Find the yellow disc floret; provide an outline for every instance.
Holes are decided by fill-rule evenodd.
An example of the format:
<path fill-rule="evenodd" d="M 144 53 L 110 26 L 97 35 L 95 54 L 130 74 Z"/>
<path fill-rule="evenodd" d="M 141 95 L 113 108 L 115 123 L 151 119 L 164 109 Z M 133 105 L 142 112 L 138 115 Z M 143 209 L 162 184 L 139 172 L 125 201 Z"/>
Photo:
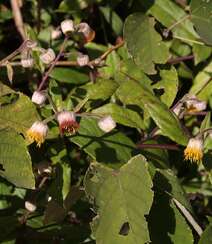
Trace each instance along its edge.
<path fill-rule="evenodd" d="M 47 136 L 48 129 L 47 125 L 44 123 L 39 121 L 35 121 L 37 122 L 34 122 L 30 129 L 26 132 L 28 140 L 31 142 L 36 142 L 38 147 L 42 146 L 41 145 L 45 140 L 46 134 Z"/>
<path fill-rule="evenodd" d="M 190 160 L 192 162 L 197 162 L 197 163 L 201 162 L 201 161 L 203 157 L 203 141 L 201 139 L 197 138 L 191 138 L 189 141 L 187 146 L 185 150 L 184 151 L 185 160 Z"/>

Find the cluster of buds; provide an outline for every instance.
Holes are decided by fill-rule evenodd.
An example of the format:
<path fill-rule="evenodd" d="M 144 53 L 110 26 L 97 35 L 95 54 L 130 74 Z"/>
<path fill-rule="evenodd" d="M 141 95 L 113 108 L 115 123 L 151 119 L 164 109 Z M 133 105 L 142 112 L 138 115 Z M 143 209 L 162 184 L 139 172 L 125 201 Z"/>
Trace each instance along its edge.
<path fill-rule="evenodd" d="M 95 37 L 95 32 L 87 23 L 83 22 L 77 25 L 74 24 L 73 20 L 68 19 L 63 21 L 62 20 L 60 27 L 61 25 L 61 29 L 64 35 L 69 35 L 73 33 L 77 33 L 78 34 L 83 38 L 83 42 L 86 43 L 91 42 Z"/>

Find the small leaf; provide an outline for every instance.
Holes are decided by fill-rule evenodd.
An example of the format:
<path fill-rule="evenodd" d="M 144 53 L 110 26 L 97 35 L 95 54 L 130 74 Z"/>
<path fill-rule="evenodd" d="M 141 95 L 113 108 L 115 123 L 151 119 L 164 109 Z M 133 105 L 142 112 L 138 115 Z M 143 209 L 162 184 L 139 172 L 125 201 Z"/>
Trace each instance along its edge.
<path fill-rule="evenodd" d="M 0 171 L 0 175 L 18 187 L 33 189 L 35 188 L 35 183 L 34 176 L 32 170 L 32 165 L 30 156 L 27 150 L 27 147 L 25 141 L 22 136 L 18 134 L 13 130 L 0 130 L 0 164 L 1 168 Z"/>
<path fill-rule="evenodd" d="M 155 74 L 156 72 L 154 65 L 156 63 L 164 63 L 167 61 L 169 53 L 166 45 L 162 40 L 161 36 L 155 31 L 154 27 L 155 23 L 154 19 L 146 16 L 141 13 L 135 13 L 127 17 L 125 22 L 124 31 L 124 37 L 129 52 L 132 56 L 136 64 L 141 67 L 144 72 L 150 74 Z"/>
<path fill-rule="evenodd" d="M 150 241 L 149 236 L 146 219 L 145 217 L 149 212 L 152 203 L 153 193 L 151 189 L 152 183 L 147 167 L 147 163 L 144 157 L 140 155 L 134 157 L 126 164 L 118 170 L 113 170 L 111 169 L 96 163 L 91 165 L 86 175 L 84 183 L 86 192 L 91 199 L 95 202 L 98 208 L 97 215 L 92 224 L 92 230 L 97 243 L 108 244 L 108 243 L 119 244 L 121 243 L 126 244 L 136 244 L 145 243 Z"/>
<path fill-rule="evenodd" d="M 198 63 L 206 61 L 206 59 L 210 56 L 212 52 L 212 48 L 210 47 L 197 44 L 193 44 L 193 51 L 194 55 L 195 65 L 200 64 Z"/>
<path fill-rule="evenodd" d="M 210 0 L 192 0 L 190 5 L 191 13 L 191 19 L 195 26 L 196 30 L 205 43 L 209 45 L 212 45 L 212 1 Z"/>

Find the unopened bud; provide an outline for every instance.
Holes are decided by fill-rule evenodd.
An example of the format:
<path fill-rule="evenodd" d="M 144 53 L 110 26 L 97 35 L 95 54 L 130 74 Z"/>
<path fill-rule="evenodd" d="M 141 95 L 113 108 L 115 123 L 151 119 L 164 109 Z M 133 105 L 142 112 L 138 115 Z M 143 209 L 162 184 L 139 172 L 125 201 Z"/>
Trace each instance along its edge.
<path fill-rule="evenodd" d="M 37 208 L 36 205 L 31 202 L 27 201 L 25 201 L 25 208 L 30 212 L 34 212 L 36 209 Z"/>
<path fill-rule="evenodd" d="M 72 20 L 65 20 L 61 22 L 61 28 L 62 32 L 66 35 L 67 34 L 74 31 L 74 24 Z"/>
<path fill-rule="evenodd" d="M 111 116 L 106 116 L 102 118 L 98 121 L 98 125 L 101 130 L 105 132 L 109 132 L 115 128 L 116 127 L 116 123 Z"/>
<path fill-rule="evenodd" d="M 52 41 L 53 40 L 57 39 L 61 37 L 62 33 L 59 29 L 54 29 L 53 31 L 52 29 L 51 36 Z"/>
<path fill-rule="evenodd" d="M 31 99 L 33 103 L 40 105 L 41 105 L 45 102 L 46 98 L 46 94 L 44 92 L 40 91 L 34 91 L 34 92 Z"/>
<path fill-rule="evenodd" d="M 95 32 L 87 23 L 84 22 L 80 23 L 77 27 L 77 29 L 80 34 L 81 32 L 84 38 L 84 40 L 87 44 L 87 42 L 91 42 L 95 37 Z"/>
<path fill-rule="evenodd" d="M 46 162 L 42 162 L 37 165 L 38 174 L 41 175 L 45 173 L 47 174 L 51 174 L 52 172 L 52 168 L 50 164 Z"/>
<path fill-rule="evenodd" d="M 79 54 L 77 58 L 77 62 L 79 66 L 86 66 L 89 62 L 89 56 L 87 55 Z"/>
<path fill-rule="evenodd" d="M 22 67 L 26 68 L 33 67 L 34 63 L 34 60 L 31 58 L 27 59 L 21 59 L 21 63 Z"/>
<path fill-rule="evenodd" d="M 40 55 L 40 57 L 41 61 L 45 64 L 51 64 L 49 63 L 53 62 L 56 57 L 56 56 L 53 49 L 50 48 L 48 49 L 43 53 Z"/>

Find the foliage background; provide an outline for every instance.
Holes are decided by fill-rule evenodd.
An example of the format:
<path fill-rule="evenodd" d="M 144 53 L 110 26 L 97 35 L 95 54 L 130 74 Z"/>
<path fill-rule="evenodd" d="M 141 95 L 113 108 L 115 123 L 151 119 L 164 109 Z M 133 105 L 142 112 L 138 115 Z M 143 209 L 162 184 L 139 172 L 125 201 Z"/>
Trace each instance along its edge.
<path fill-rule="evenodd" d="M 72 109 L 81 102 L 87 100 L 80 112 L 100 114 L 110 114 L 118 124 L 116 129 L 106 135 L 99 129 L 95 118 L 83 117 L 80 121 L 80 128 L 76 135 L 60 137 L 56 121 L 49 122 L 50 131 L 44 144 L 40 149 L 25 140 L 26 131 L 36 119 L 47 119 L 53 112 L 49 103 L 39 109 L 29 99 L 39 83 L 46 68 L 40 61 L 35 51 L 34 56 L 36 63 L 32 69 L 25 69 L 20 66 L 20 55 L 16 56 L 9 64 L 1 63 L 0 72 L 0 216 L 0 243 L 82 243 L 121 244 L 150 243 L 157 244 L 176 243 L 195 243 L 208 244 L 212 243 L 211 209 L 211 156 L 212 142 L 209 136 L 205 141 L 203 164 L 199 165 L 184 161 L 183 151 L 190 137 L 211 126 L 210 112 L 212 104 L 211 62 L 212 28 L 212 2 L 208 0 L 154 0 L 113 0 L 101 0 L 47 1 L 22 0 L 21 10 L 27 37 L 37 42 L 40 47 L 46 48 L 52 47 L 57 54 L 65 36 L 55 40 L 51 40 L 51 33 L 65 18 L 72 18 L 76 24 L 85 21 L 97 32 L 93 42 L 80 47 L 69 39 L 64 60 L 75 61 L 79 50 L 88 54 L 91 60 L 99 57 L 114 45 L 119 44 L 124 40 L 124 45 L 107 55 L 104 66 L 91 69 L 87 67 L 69 66 L 56 66 L 50 75 L 46 88 L 58 109 Z M 0 4 L 0 58 L 4 58 L 20 46 L 23 40 L 14 22 L 10 1 L 2 0 Z M 199 99 L 208 102 L 206 111 L 194 114 L 187 114 L 180 120 L 170 109 L 187 93 L 196 95 Z M 37 207 L 36 212 L 29 212 L 24 208 L 25 201 L 32 201 Z M 51 167 L 51 173 L 41 172 L 43 167 Z"/>

